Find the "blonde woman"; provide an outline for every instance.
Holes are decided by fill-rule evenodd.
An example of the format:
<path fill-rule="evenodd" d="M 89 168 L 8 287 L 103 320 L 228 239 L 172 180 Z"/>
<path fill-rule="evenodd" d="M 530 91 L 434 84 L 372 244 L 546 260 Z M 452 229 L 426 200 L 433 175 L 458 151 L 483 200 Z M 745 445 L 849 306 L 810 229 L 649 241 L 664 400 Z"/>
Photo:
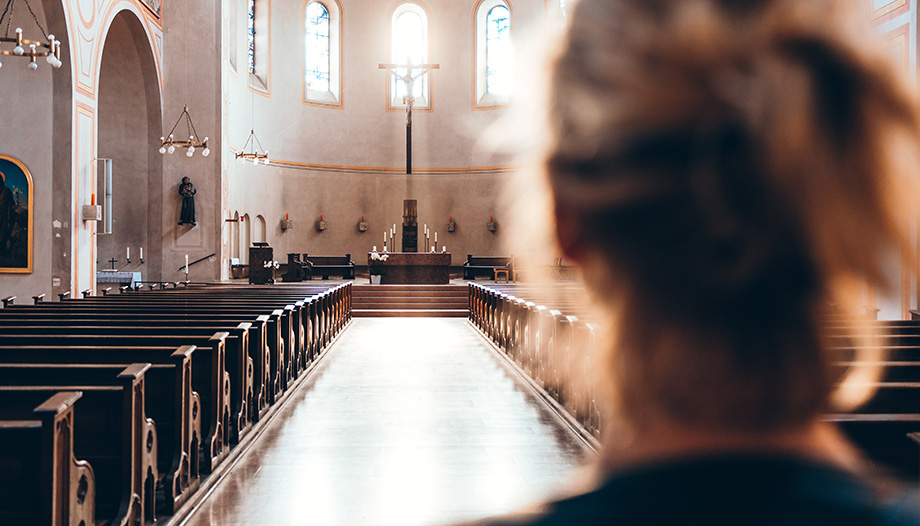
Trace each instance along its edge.
<path fill-rule="evenodd" d="M 875 480 L 854 449 L 820 416 L 832 410 L 833 389 L 820 323 L 829 303 L 842 309 L 854 304 L 860 286 L 887 287 L 884 261 L 900 253 L 911 218 L 899 198 L 918 196 L 910 179 L 918 173 L 900 161 L 915 161 L 920 128 L 916 100 L 895 76 L 887 55 L 874 49 L 853 22 L 866 18 L 861 2 L 842 0 L 581 0 L 574 5 L 558 55 L 552 60 L 548 105 L 549 141 L 542 162 L 555 206 L 557 236 L 565 255 L 578 263 L 597 304 L 606 311 L 612 337 L 603 362 L 613 423 L 606 425 L 596 484 L 586 493 L 488 524 L 595 525 L 665 524 L 866 525 L 920 524 L 920 508 L 914 496 Z"/>

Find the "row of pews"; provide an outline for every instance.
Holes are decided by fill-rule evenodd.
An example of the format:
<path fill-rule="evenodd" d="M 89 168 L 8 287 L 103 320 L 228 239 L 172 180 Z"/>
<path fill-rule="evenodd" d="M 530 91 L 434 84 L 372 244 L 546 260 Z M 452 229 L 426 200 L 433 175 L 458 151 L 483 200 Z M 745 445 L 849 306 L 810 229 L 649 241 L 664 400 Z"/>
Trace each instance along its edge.
<path fill-rule="evenodd" d="M 834 423 L 865 452 L 868 459 L 879 471 L 917 482 L 920 460 L 920 320 L 891 321 L 827 319 L 826 326 L 832 369 L 836 381 L 841 382 L 848 376 L 849 395 L 864 400 L 857 408 L 844 413 L 829 410 L 823 419 Z M 591 377 L 596 366 L 597 326 L 591 322 L 587 305 L 577 289 L 549 292 L 538 287 L 488 286 L 470 283 L 470 320 L 487 337 L 537 385 L 576 421 L 588 435 L 599 438 L 602 430 L 601 415 Z"/>
<path fill-rule="evenodd" d="M 22 306 L 7 297 L 0 321 L 0 524 L 123 525 L 150 524 L 174 514 L 197 491 L 203 480 L 227 459 L 229 453 L 269 415 L 351 319 L 351 282 L 332 287 L 292 285 L 261 287 L 214 285 L 136 292 Z"/>
<path fill-rule="evenodd" d="M 596 348 L 597 326 L 571 313 L 577 312 L 587 314 L 585 303 L 573 295 L 553 295 L 554 304 L 561 305 L 570 315 L 561 310 L 544 306 L 542 299 L 550 299 L 546 291 L 537 288 L 515 287 L 489 287 L 469 282 L 469 314 L 471 322 L 532 380 L 541 388 L 585 430 L 587 436 L 598 439 L 601 432 L 601 412 L 598 406 L 594 384 L 591 380 L 592 372 L 596 367 L 595 354 L 592 350 Z"/>

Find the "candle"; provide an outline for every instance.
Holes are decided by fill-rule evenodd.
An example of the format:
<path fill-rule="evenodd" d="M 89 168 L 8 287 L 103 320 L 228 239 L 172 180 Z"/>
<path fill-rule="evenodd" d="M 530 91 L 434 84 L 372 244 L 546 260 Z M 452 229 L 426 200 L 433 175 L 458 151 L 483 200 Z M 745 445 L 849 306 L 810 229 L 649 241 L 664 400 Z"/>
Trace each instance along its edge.
<path fill-rule="evenodd" d="M 376 252 L 377 250 L 377 246 L 373 246 L 373 252 Z"/>
<path fill-rule="evenodd" d="M 385 231 L 384 236 L 384 244 L 385 246 L 388 238 L 388 237 L 387 233 Z"/>
<path fill-rule="evenodd" d="M 361 218 L 361 222 L 365 222 L 365 216 L 362 216 Z"/>
<path fill-rule="evenodd" d="M 321 213 L 320 219 L 321 223 L 323 220 L 323 216 Z"/>
<path fill-rule="evenodd" d="M 140 255 L 140 259 L 143 260 L 143 247 L 139 247 Z"/>
<path fill-rule="evenodd" d="M 188 273 L 189 261 L 189 257 L 186 253 L 185 258 L 185 271 L 187 275 Z"/>
<path fill-rule="evenodd" d="M 435 232 L 434 235 L 434 242 L 436 246 L 437 243 L 437 232 Z"/>
<path fill-rule="evenodd" d="M 96 203 L 96 195 L 97 194 L 93 193 L 91 195 L 91 205 L 95 205 Z"/>
<path fill-rule="evenodd" d="M 452 222 L 452 216 L 449 216 L 449 222 Z"/>
<path fill-rule="evenodd" d="M 442 246 L 442 252 L 446 252 L 446 246 Z"/>
<path fill-rule="evenodd" d="M 286 220 L 289 220 L 289 215 L 290 214 L 286 213 Z"/>
<path fill-rule="evenodd" d="M 126 247 L 126 259 L 129 260 L 130 260 L 130 246 Z"/>
<path fill-rule="evenodd" d="M 494 222 L 493 220 L 493 216 L 490 216 L 490 222 Z"/>

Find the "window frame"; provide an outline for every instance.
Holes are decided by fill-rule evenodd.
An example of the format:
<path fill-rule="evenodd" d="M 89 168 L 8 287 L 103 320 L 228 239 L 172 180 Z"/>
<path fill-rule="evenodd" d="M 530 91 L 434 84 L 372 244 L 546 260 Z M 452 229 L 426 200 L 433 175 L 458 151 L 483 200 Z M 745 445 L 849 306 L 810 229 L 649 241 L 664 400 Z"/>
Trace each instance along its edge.
<path fill-rule="evenodd" d="M 487 92 L 487 22 L 488 16 L 495 7 L 504 7 L 508 9 L 509 17 L 509 37 L 512 41 L 513 47 L 514 23 L 514 11 L 511 2 L 507 0 L 480 0 L 474 7 L 472 16 L 473 20 L 473 70 L 471 91 L 473 96 L 472 107 L 475 110 L 499 109 L 508 106 L 510 99 L 510 95 L 499 95 Z"/>
<path fill-rule="evenodd" d="M 303 103 L 309 105 L 340 108 L 344 108 L 343 93 L 343 68 L 342 63 L 343 11 L 339 0 L 304 0 L 302 18 L 303 24 L 302 57 L 303 73 L 302 77 L 303 89 Z M 326 9 L 329 17 L 329 90 L 313 90 L 307 84 L 307 53 L 306 49 L 307 15 L 307 9 L 311 3 L 318 3 Z"/>
<path fill-rule="evenodd" d="M 394 41 L 396 21 L 403 13 L 414 12 L 419 15 L 422 20 L 424 40 L 424 54 L 423 63 L 429 63 L 432 49 L 431 38 L 431 15 L 427 7 L 419 2 L 410 0 L 408 1 L 400 1 L 391 8 L 388 19 L 388 37 L 390 62 L 398 64 L 404 62 L 406 57 L 399 59 L 394 56 L 395 51 Z M 422 95 L 416 98 L 412 111 L 433 112 L 433 107 L 432 95 L 433 91 L 433 80 L 431 70 L 423 76 Z M 386 79 L 386 89 L 387 111 L 405 111 L 406 107 L 401 97 L 397 97 L 396 80 L 394 73 L 387 72 Z"/>

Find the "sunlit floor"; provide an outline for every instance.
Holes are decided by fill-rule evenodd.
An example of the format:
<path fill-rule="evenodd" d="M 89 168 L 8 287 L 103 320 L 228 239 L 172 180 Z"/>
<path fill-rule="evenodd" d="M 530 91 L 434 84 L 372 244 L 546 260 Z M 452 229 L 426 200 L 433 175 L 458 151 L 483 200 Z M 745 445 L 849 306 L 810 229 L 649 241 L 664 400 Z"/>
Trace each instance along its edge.
<path fill-rule="evenodd" d="M 464 319 L 391 318 L 387 319 L 355 319 L 309 382 L 300 389 L 271 423 L 265 433 L 241 459 L 185 524 L 192 526 L 217 525 L 420 525 L 441 523 L 512 511 L 565 486 L 586 450 L 548 411 L 500 365 L 485 341 Z"/>

